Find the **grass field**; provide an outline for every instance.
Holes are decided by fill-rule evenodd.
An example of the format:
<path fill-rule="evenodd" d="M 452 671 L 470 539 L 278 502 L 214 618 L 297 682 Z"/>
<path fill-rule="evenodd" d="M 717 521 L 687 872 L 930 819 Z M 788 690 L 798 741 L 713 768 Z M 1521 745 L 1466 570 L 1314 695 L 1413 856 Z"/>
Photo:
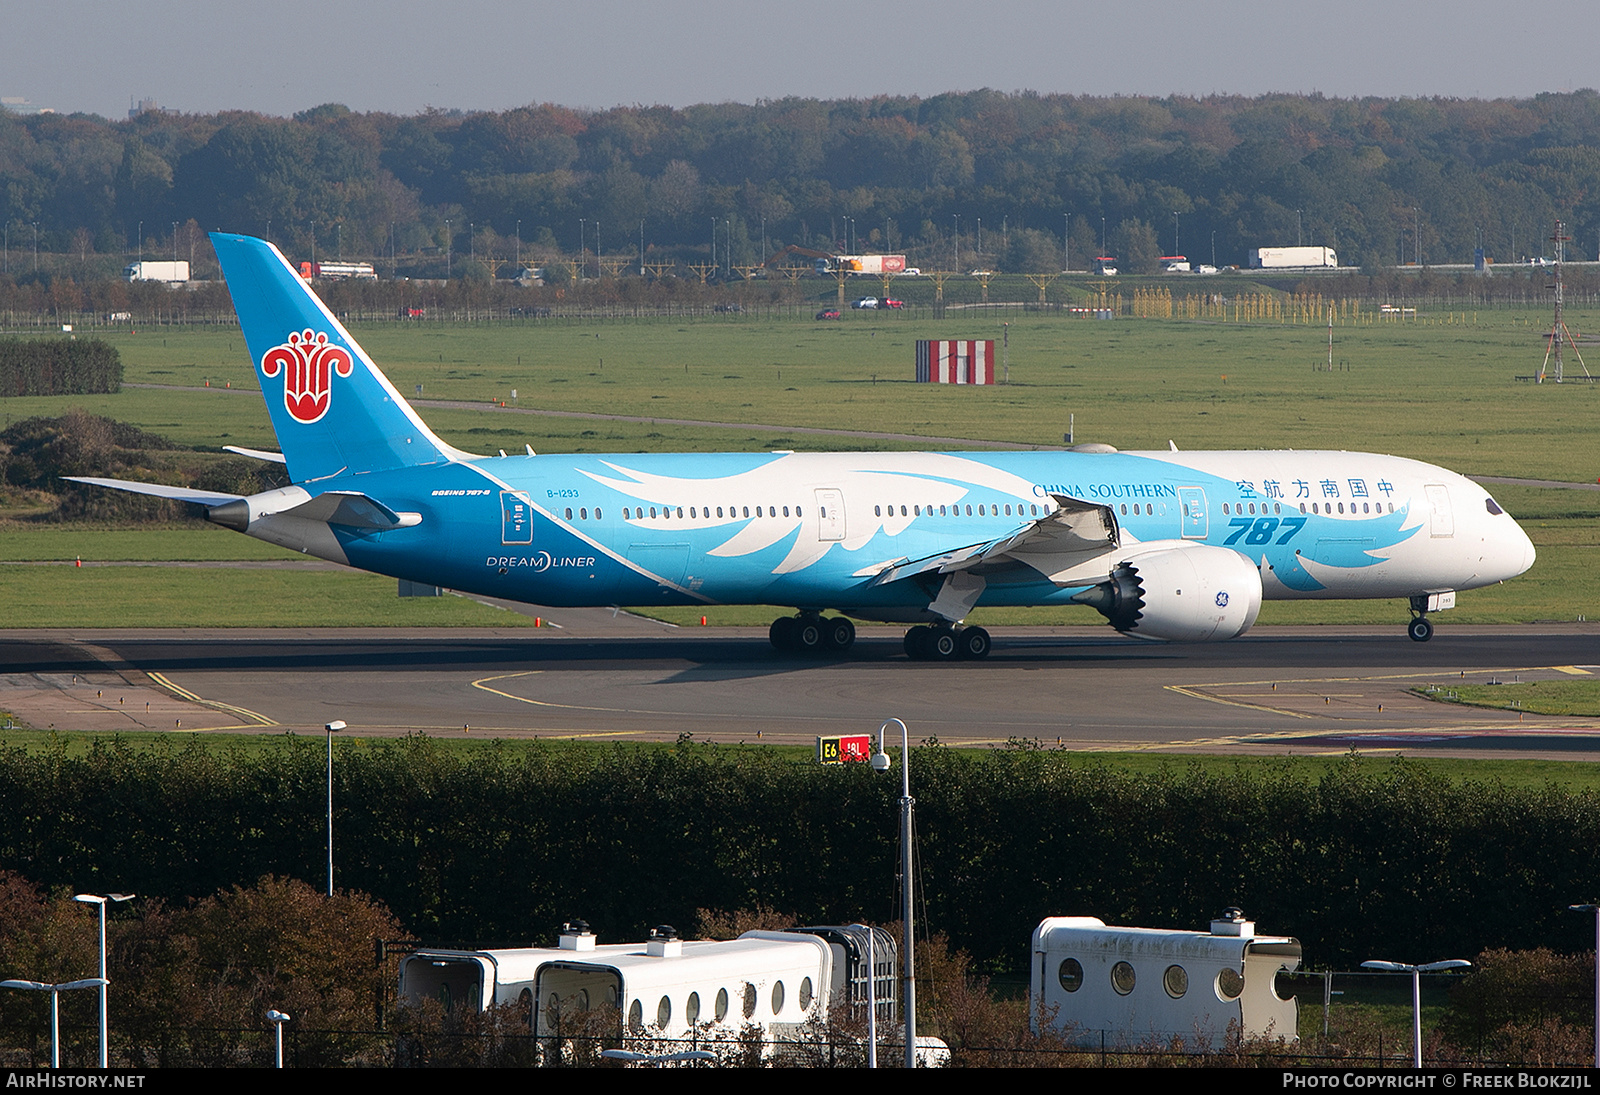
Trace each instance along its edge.
<path fill-rule="evenodd" d="M 1516 682 L 1494 685 L 1462 686 L 1444 691 L 1416 692 L 1436 701 L 1497 709 L 1516 710 L 1548 715 L 1600 717 L 1600 683 L 1592 680 L 1553 680 L 1520 683 Z"/>
<path fill-rule="evenodd" d="M 398 598 L 395 579 L 345 571 L 282 571 L 254 569 L 123 567 L 80 568 L 65 566 L 0 566 L 0 619 L 6 627 L 298 627 L 431 626 L 518 627 L 534 623 L 520 614 L 484 605 L 465 597 Z"/>
<path fill-rule="evenodd" d="M 546 417 L 491 409 L 424 408 L 423 415 L 445 439 L 473 451 L 683 451 L 918 447 L 909 443 L 801 433 L 784 427 L 890 432 L 1058 446 L 1072 414 L 1077 438 L 1133 448 L 1355 448 L 1410 456 L 1471 474 L 1592 482 L 1600 468 L 1594 436 L 1600 393 L 1594 384 L 1535 385 L 1511 379 L 1535 371 L 1543 355 L 1543 311 L 1503 309 L 1421 316 L 1415 323 L 1367 321 L 1335 327 L 1335 372 L 1315 371 L 1327 356 L 1325 326 L 1129 319 L 1106 322 L 1015 312 L 1004 330 L 1010 384 L 960 388 L 912 383 L 913 343 L 917 337 L 1002 337 L 1000 318 L 956 311 L 938 322 L 917 314 L 857 312 L 834 324 L 799 318 L 632 319 L 481 324 L 372 324 L 354 331 L 404 393 L 422 384 L 424 399 L 491 401 L 558 410 L 772 426 L 768 429 Z M 127 569 L 68 575 L 35 567 L 0 567 L 0 601 L 12 626 L 152 620 L 194 626 L 278 622 L 304 604 L 304 619 L 355 624 L 401 621 L 480 623 L 490 610 L 458 600 L 399 603 L 381 578 L 355 596 L 352 576 Z M 168 328 L 108 334 L 122 354 L 129 383 L 174 385 L 199 391 L 130 388 L 117 395 L 2 400 L 0 425 L 77 406 L 152 429 L 186 445 L 277 448 L 237 330 Z M 1528 530 L 1540 552 L 1534 571 L 1510 584 L 1464 594 L 1448 622 L 1501 622 L 1599 617 L 1600 493 L 1502 486 L 1494 493 Z M 12 524 L 0 532 L 0 560 L 260 560 L 295 556 L 244 537 L 209 528 L 97 529 Z M 1261 623 L 1392 623 L 1406 618 L 1401 602 L 1278 603 L 1264 607 Z M 1091 609 L 977 612 L 988 624 L 1097 622 Z M 772 610 L 729 607 L 704 612 L 714 624 L 764 624 Z M 699 623 L 700 609 L 651 611 L 680 623 Z M 1579 330 L 1600 315 L 1572 312 L 1568 321 Z"/>
<path fill-rule="evenodd" d="M 370 325 L 355 332 L 405 394 L 422 383 L 426 399 L 498 401 L 570 411 L 994 439 L 1019 444 L 1059 444 L 1072 413 L 1078 437 L 1126 448 L 1249 448 L 1357 448 L 1425 459 L 1467 473 L 1594 481 L 1592 430 L 1600 395 L 1593 384 L 1533 385 L 1511 379 L 1535 371 L 1542 357 L 1542 312 L 1455 313 L 1466 323 L 1356 325 L 1336 328 L 1335 373 L 1313 371 L 1326 357 L 1326 329 L 1310 325 L 1125 319 L 1107 322 L 1018 314 L 1008 323 L 1010 385 L 960 388 L 911 383 L 917 337 L 1001 337 L 1000 319 L 979 315 L 932 320 L 869 312 L 832 325 L 803 319 L 554 321 L 490 325 Z M 184 444 L 275 446 L 259 397 L 223 390 L 256 387 L 237 331 L 177 328 L 107 335 L 124 356 L 128 382 L 214 386 L 203 392 L 129 390 L 115 396 L 12 399 L 0 406 L 0 424 L 77 405 L 168 434 Z M 864 447 L 814 435 L 570 420 L 434 409 L 425 416 L 448 440 L 479 452 L 531 443 L 540 451 L 727 449 Z M 1595 317 L 1573 313 L 1573 327 Z"/>

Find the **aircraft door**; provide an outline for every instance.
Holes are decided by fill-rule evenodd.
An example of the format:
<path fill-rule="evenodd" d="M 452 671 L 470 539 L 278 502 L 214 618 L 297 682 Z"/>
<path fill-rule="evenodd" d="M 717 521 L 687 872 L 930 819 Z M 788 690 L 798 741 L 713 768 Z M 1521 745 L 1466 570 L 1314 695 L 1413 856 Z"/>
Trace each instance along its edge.
<path fill-rule="evenodd" d="M 502 515 L 502 544 L 532 544 L 532 506 L 526 496 L 514 491 L 501 491 Z"/>
<path fill-rule="evenodd" d="M 1430 536 L 1434 538 L 1449 538 L 1453 536 L 1453 518 L 1448 490 L 1444 485 L 1428 484 L 1425 489 L 1430 508 Z"/>
<path fill-rule="evenodd" d="M 823 542 L 833 542 L 842 541 L 845 537 L 845 511 L 842 491 L 838 489 L 826 488 L 815 490 L 819 519 L 819 540 Z"/>
<path fill-rule="evenodd" d="M 1205 493 L 1202 487 L 1180 487 L 1178 491 L 1182 517 L 1182 539 L 1205 539 L 1208 534 L 1208 518 Z"/>

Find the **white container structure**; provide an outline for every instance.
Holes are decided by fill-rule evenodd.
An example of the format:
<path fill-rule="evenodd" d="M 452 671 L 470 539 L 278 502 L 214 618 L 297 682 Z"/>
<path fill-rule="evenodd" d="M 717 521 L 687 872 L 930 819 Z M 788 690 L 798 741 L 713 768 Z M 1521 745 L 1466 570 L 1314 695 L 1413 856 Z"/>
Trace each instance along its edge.
<path fill-rule="evenodd" d="M 752 931 L 728 941 L 681 941 L 669 926 L 655 928 L 645 943 L 600 945 L 581 920 L 564 925 L 557 947 L 475 951 L 422 949 L 400 962 L 399 1000 L 414 1005 L 436 998 L 448 1011 L 463 1007 L 475 1012 L 497 1005 L 520 1004 L 527 1009 L 532 1033 L 538 1037 L 556 1037 L 560 1014 L 615 1007 L 621 1033 L 663 1037 L 733 1037 L 754 1023 L 770 1037 L 785 1038 L 811 1019 L 824 1019 L 844 1001 L 864 1009 L 867 998 L 866 969 L 867 930 L 859 927 L 811 927 L 782 932 Z M 885 1032 L 895 1022 L 895 949 L 891 936 L 871 928 L 874 938 L 878 1019 Z"/>
<path fill-rule="evenodd" d="M 1148 1043 L 1167 1044 L 1176 1039 L 1195 1049 L 1219 1047 L 1233 1025 L 1244 1037 L 1274 1037 L 1297 1040 L 1298 1001 L 1277 996 L 1276 973 L 1299 968 L 1302 945 L 1293 937 L 1256 935 L 1254 924 L 1232 907 L 1211 922 L 1210 932 L 1110 926 L 1096 917 L 1056 917 L 1043 920 L 1032 935 L 1031 992 L 1035 1028 L 1041 1022 L 1057 1027 L 1082 1044 L 1133 1047 Z"/>

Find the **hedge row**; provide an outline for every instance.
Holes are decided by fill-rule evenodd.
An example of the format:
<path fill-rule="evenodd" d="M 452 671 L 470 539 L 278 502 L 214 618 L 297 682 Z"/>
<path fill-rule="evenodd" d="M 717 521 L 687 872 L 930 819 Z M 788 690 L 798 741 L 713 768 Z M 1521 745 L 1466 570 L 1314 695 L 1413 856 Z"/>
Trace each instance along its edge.
<path fill-rule="evenodd" d="M 992 969 L 1025 969 L 1029 932 L 1044 915 L 1095 914 L 1112 923 L 1200 929 L 1221 908 L 1239 904 L 1266 931 L 1298 936 L 1317 965 L 1471 955 L 1489 947 L 1583 949 L 1593 926 L 1564 910 L 1569 902 L 1593 899 L 1600 848 L 1600 800 L 1594 793 L 1442 781 L 1413 763 L 1349 759 L 1322 776 L 1289 761 L 1265 774 L 1181 770 L 1135 776 L 1055 751 L 1017 749 L 978 754 L 925 746 L 913 756 L 920 866 L 928 923 Z M 583 916 L 606 938 L 639 937 L 653 923 L 693 924 L 696 909 L 772 908 L 812 922 L 895 919 L 898 777 L 789 762 L 767 751 L 683 743 L 675 748 L 485 747 L 463 754 L 420 737 L 398 742 L 339 742 L 334 763 L 337 884 L 374 894 L 424 938 L 544 942 L 563 918 Z M 190 746 L 144 752 L 109 741 L 80 758 L 0 746 L 0 864 L 47 885 L 118 889 L 168 897 L 201 896 L 273 873 L 325 883 L 324 743 L 290 738 L 254 757 Z"/>
<path fill-rule="evenodd" d="M 44 396 L 74 394 L 113 393 L 120 391 L 123 369 L 118 352 L 112 345 L 97 339 L 50 338 L 46 339 L 0 339 L 0 396 Z"/>

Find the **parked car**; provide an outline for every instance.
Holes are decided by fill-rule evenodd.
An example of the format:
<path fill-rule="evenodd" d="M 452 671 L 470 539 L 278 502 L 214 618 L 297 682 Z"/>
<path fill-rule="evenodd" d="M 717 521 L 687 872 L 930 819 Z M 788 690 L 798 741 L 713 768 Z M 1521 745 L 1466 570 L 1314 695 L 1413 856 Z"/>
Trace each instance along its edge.
<path fill-rule="evenodd" d="M 837 309 L 829 308 L 818 311 L 814 317 L 818 320 L 826 320 L 831 319 L 836 320 L 841 318 L 841 312 Z"/>
<path fill-rule="evenodd" d="M 900 309 L 904 306 L 903 301 L 896 299 L 886 298 L 881 301 L 880 306 L 885 308 L 894 309 Z"/>
<path fill-rule="evenodd" d="M 864 297 L 852 303 L 851 307 L 855 309 L 875 309 L 879 307 L 879 302 L 877 297 Z"/>

